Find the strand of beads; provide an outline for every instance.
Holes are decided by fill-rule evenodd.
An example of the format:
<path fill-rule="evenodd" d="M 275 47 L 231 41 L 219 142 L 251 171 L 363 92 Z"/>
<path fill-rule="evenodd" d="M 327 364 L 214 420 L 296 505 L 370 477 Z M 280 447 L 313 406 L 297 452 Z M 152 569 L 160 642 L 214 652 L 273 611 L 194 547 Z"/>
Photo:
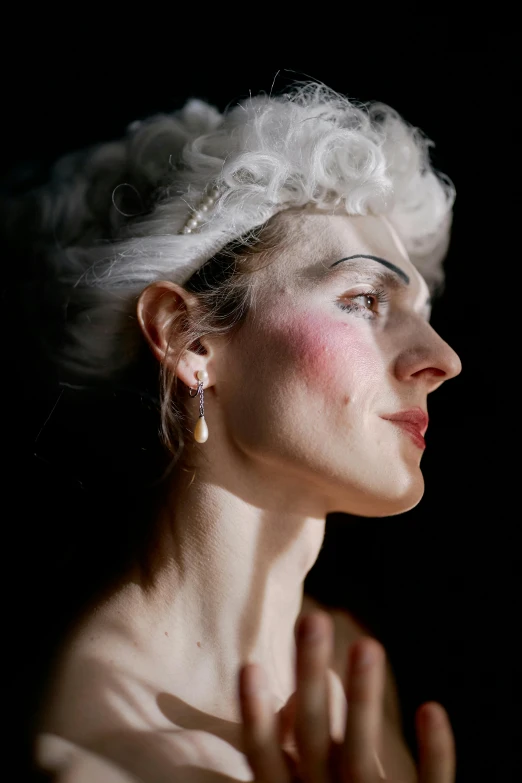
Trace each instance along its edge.
<path fill-rule="evenodd" d="M 207 218 L 207 213 L 215 203 L 220 193 L 219 188 L 213 187 L 208 189 L 200 201 L 195 207 L 193 211 L 187 219 L 180 233 L 185 234 L 189 234 L 196 230 Z"/>

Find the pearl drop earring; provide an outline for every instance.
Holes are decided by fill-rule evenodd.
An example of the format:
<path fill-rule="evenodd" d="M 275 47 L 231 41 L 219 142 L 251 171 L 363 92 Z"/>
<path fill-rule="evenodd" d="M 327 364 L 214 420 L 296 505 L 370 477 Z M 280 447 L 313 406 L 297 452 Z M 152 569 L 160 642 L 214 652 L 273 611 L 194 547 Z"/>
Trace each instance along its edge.
<path fill-rule="evenodd" d="M 194 438 L 196 442 L 203 443 L 207 441 L 208 437 L 208 428 L 204 416 L 204 396 L 203 387 L 205 383 L 208 383 L 209 378 L 208 373 L 204 370 L 199 370 L 196 375 L 198 381 L 197 390 L 189 390 L 189 396 L 194 397 L 199 393 L 199 417 L 194 430 Z M 193 395 L 192 391 L 196 392 Z"/>

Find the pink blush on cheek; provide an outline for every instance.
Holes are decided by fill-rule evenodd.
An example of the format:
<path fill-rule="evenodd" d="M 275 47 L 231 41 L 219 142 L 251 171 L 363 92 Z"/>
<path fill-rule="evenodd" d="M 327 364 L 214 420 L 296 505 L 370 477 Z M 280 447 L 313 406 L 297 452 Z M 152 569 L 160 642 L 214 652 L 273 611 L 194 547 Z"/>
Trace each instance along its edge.
<path fill-rule="evenodd" d="M 286 319 L 279 326 L 279 342 L 285 341 L 285 352 L 289 360 L 296 370 L 303 373 L 307 385 L 314 386 L 339 383 L 346 389 L 355 378 L 370 378 L 375 375 L 376 363 L 376 347 L 369 339 L 368 329 L 361 322 L 349 324 L 324 315 L 313 315 L 304 313 Z M 339 394 L 339 389 L 334 390 L 334 394 Z"/>

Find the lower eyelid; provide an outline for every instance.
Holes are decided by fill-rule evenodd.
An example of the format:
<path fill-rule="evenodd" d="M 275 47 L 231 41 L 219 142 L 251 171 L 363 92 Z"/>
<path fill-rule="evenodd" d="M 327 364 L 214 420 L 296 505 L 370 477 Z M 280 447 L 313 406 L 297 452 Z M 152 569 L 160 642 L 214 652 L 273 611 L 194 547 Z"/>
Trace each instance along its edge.
<path fill-rule="evenodd" d="M 375 318 L 376 313 L 363 307 L 359 307 L 353 303 L 341 302 L 338 301 L 337 304 L 343 311 L 348 312 L 356 312 L 365 317 L 371 319 Z"/>

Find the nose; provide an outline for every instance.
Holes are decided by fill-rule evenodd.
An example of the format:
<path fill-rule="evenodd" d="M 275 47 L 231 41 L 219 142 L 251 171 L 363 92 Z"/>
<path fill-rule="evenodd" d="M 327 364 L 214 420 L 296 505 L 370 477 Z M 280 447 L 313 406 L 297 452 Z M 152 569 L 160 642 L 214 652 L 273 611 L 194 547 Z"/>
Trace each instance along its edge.
<path fill-rule="evenodd" d="M 415 340 L 401 352 L 396 361 L 395 370 L 396 377 L 402 381 L 419 380 L 425 383 L 428 393 L 436 389 L 445 381 L 455 377 L 462 371 L 462 365 L 459 356 L 438 334 L 429 324 L 425 323 L 424 328 L 415 332 Z"/>

